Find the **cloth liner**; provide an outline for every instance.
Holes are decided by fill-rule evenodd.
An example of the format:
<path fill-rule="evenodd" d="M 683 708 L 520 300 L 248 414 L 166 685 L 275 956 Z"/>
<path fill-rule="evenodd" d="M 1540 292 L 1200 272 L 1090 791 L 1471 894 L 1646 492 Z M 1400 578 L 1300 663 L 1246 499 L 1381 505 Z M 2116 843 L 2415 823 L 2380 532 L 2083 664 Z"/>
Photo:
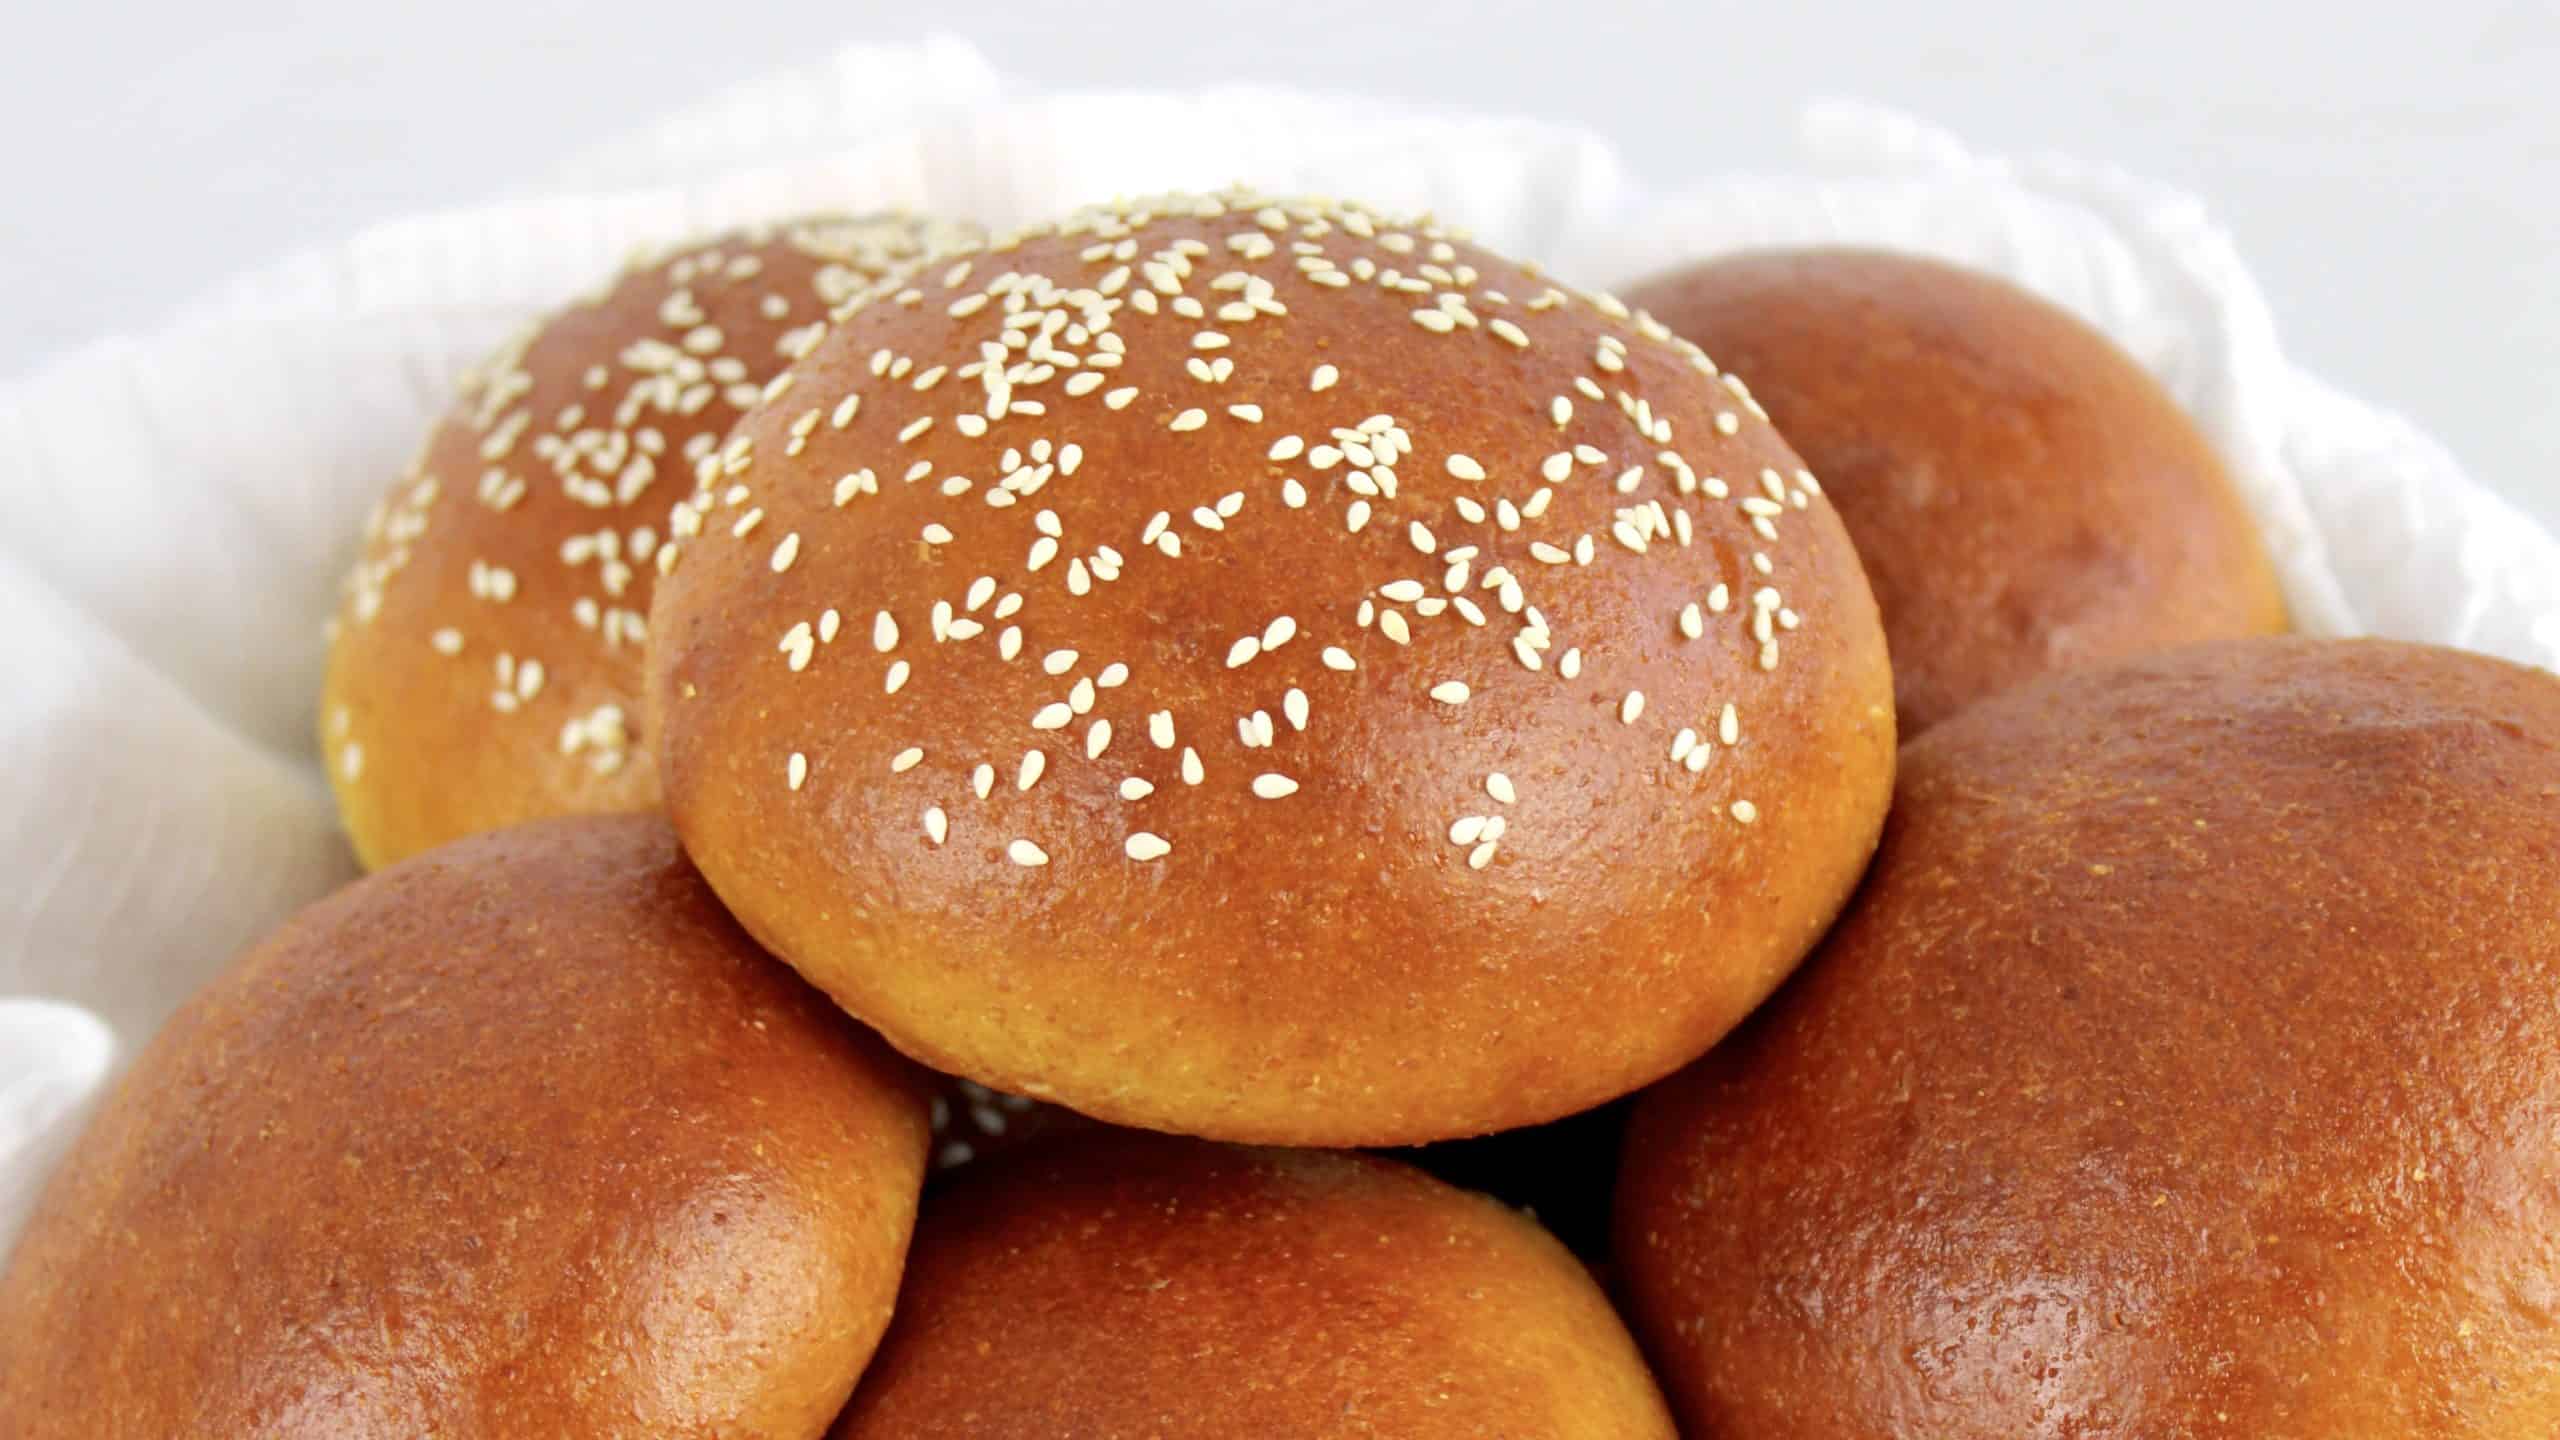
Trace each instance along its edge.
<path fill-rule="evenodd" d="M 1988 156 L 1911 118 L 1855 102 L 1812 103 L 1786 168 L 1645 188 L 1599 136 L 1540 121 L 1249 86 L 1182 94 L 1046 94 L 1002 76 L 966 42 L 942 37 L 914 46 L 859 47 L 760 80 L 570 161 L 546 185 L 467 209 L 394 220 L 232 281 L 149 335 L 102 340 L 0 390 L 0 660 L 6 862 L 18 881 L 0 891 L 0 1248 L 5 1246 L 101 1087 L 183 999 L 293 910 L 352 877 L 312 740 L 324 617 L 366 511 L 401 469 L 460 373 L 527 317 L 592 284 L 636 247 L 727 224 L 814 209 L 916 207 L 1009 227 L 1100 197 L 1246 181 L 1271 192 L 1322 191 L 1439 215 L 1578 284 L 1614 285 L 1681 259 L 1751 245 L 1848 240 L 1927 252 L 2009 276 L 2084 316 L 2124 344 L 2190 407 L 2230 463 L 2270 543 L 2303 628 L 2441 642 L 2560 670 L 2560 544 L 2401 417 L 2328 385 L 2286 359 L 2264 299 L 2227 237 L 2193 197 L 2090 163 Z"/>

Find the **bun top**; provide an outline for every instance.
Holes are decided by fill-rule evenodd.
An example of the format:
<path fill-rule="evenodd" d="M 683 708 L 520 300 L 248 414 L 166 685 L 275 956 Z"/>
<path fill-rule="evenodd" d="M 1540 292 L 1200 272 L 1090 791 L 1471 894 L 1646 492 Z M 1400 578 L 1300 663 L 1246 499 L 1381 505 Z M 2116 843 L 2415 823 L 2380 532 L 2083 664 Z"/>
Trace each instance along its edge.
<path fill-rule="evenodd" d="M 1824 926 L 1865 858 L 1890 784 L 1890 684 L 1870 595 L 1814 477 L 1703 356 L 1608 297 L 1575 294 L 1440 227 L 1333 203 L 1227 194 L 1094 209 L 889 284 L 844 318 L 730 440 L 720 490 L 684 511 L 655 612 L 650 691 L 670 805 L 692 854 L 752 931 L 907 1051 L 983 1082 L 1153 1128 L 1289 1143 L 1413 1142 L 1543 1120 L 1625 1092 L 1695 1055 L 1772 986 Z"/>
<path fill-rule="evenodd" d="M 891 268 L 975 233 L 913 216 L 815 217 L 721 234 L 635 261 L 601 289 L 535 322 L 469 377 L 410 468 L 372 514 L 335 619 L 321 718 L 324 759 L 360 858 L 373 868 L 467 834 L 548 815 L 649 809 L 657 800 L 656 776 L 640 737 L 638 695 L 656 553 L 671 505 L 718 471 L 717 444 L 737 418 L 825 328 L 825 316 Z"/>
<path fill-rule="evenodd" d="M 1723 1047 L 1639 1103 L 1620 1187 L 1619 1251 L 1637 1322 L 1686 1421 L 1701 1433 L 1835 1440 L 1925 1435 L 2525 1436 L 2560 1424 L 2560 1153 L 2551 1142 L 2560 1093 L 2560 678 L 2472 655 L 2378 642 L 2263 640 L 2200 647 L 2033 685 L 1970 710 L 1908 746 L 1888 834 L 1858 901 L 1790 987 Z"/>
<path fill-rule="evenodd" d="M 2185 644 L 2283 631 L 2288 617 L 2261 536 L 2211 445 L 2163 387 L 2106 336 L 2057 306 L 1994 277 L 1922 257 L 1849 248 L 1751 252 L 1712 260 L 1644 282 L 1631 297 L 1745 376 L 1787 437 L 1825 481 L 1872 581 L 1893 656 L 1902 734 L 1910 737 L 1978 699 L 2040 675 Z"/>
<path fill-rule="evenodd" d="M 552 821 L 461 842 L 358 883 L 303 912 L 184 1007 L 144 1052 L 55 1177 L 0 1279 L 0 1426 L 14 1440 L 155 1440 L 169 1436 L 816 1436 L 838 1410 L 886 1323 L 925 1167 L 925 1105 L 909 1068 L 753 946 L 718 907 L 659 816 Z"/>
<path fill-rule="evenodd" d="M 1118 1131 L 1035 1146 L 974 1166 L 936 1195 L 920 1225 L 896 1321 L 835 1433 L 835 1440 L 902 1440 L 906 1437 L 1150 1436 L 1160 1440 L 1226 1440 L 1230 1437 L 1356 1435 L 1391 1440 L 1508 1435 L 1578 1440 L 1671 1440 L 1671 1418 L 1622 1324 L 1581 1266 L 1532 1223 L 1498 1204 L 1377 1158 L 1330 1152 L 1243 1150 Z"/>

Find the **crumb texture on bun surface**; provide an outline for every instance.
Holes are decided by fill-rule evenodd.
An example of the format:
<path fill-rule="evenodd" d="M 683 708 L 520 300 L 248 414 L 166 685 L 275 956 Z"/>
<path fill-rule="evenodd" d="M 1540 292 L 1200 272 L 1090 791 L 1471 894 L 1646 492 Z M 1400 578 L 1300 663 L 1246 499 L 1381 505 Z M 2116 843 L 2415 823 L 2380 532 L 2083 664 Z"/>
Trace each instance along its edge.
<path fill-rule="evenodd" d="M 260 1436 L 339 1440 L 446 1435 L 816 1438 L 830 1424 L 887 1321 L 922 1179 L 927 1141 L 923 1097 L 911 1068 L 755 947 L 718 908 L 659 817 L 551 821 L 464 841 L 383 872 L 307 909 L 183 1009 L 138 1060 L 50 1185 L 0 1279 L 0 1430 L 15 1440 Z"/>
<path fill-rule="evenodd" d="M 639 729 L 641 663 L 655 559 L 671 506 L 718 470 L 724 433 L 823 331 L 826 314 L 894 267 L 973 233 L 915 217 L 813 217 L 719 234 L 631 264 L 599 290 L 541 318 L 470 375 L 409 468 L 373 512 L 335 614 L 319 723 L 323 759 L 359 857 L 371 869 L 471 833 L 553 815 L 637 811 L 657 804 L 656 776 Z"/>
<path fill-rule="evenodd" d="M 1861 896 L 1789 986 L 1720 1048 L 1640 1102 L 1624 1156 L 1617 1237 L 1634 1323 L 1691 1435 L 1785 1440 L 2389 1436 L 2523 1440 L 2560 1427 L 2560 908 L 2560 679 L 2475 655 L 2374 641 L 2258 640 L 2217 643 L 2035 683 L 1950 720 L 1907 747 L 1888 835 Z"/>
<path fill-rule="evenodd" d="M 940 1068 L 1119 1122 L 1243 1141 L 1343 1145 L 1423 1142 L 1551 1119 L 1629 1091 L 1699 1054 L 1777 984 L 1836 912 L 1870 851 L 1889 791 L 1894 737 L 1883 637 L 1848 539 L 1791 450 L 1701 355 L 1611 299 L 1571 292 L 1442 230 L 1344 205 L 1228 193 L 1091 210 L 878 288 L 796 368 L 796 389 L 741 421 L 727 490 L 685 508 L 654 612 L 648 696 L 670 808 L 691 852 L 747 928 L 905 1051 Z"/>
<path fill-rule="evenodd" d="M 926 1210 L 898 1317 L 832 1440 L 1144 1436 L 1165 1440 L 1518 1436 L 1554 1440 L 1672 1440 L 1672 1423 L 1632 1341 L 1596 1285 L 1562 1246 L 1514 1211 L 1385 1159 L 1334 1152 L 1245 1150 L 1125 1131 L 1025 1147 L 965 1173 Z"/>
<path fill-rule="evenodd" d="M 2197 642 L 2283 631 L 2288 623 L 2275 572 L 2254 524 L 2210 443 L 2160 384 L 2110 339 L 2059 307 L 1997 278 L 1920 256 L 1842 248 L 1749 252 L 1707 261 L 1645 281 L 1629 297 L 1740 374 L 1831 493 L 1872 581 L 1892 653 L 1905 740 L 1972 702 L 2044 673 Z"/>

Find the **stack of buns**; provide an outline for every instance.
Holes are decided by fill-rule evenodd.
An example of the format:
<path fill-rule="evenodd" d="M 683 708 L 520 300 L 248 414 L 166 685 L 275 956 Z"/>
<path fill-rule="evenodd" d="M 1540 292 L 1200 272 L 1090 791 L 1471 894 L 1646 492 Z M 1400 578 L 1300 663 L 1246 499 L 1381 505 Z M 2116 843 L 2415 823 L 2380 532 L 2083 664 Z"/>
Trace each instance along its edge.
<path fill-rule="evenodd" d="M 372 519 L 334 622 L 319 738 L 366 879 L 304 912 L 180 1012 L 99 1113 L 0 1273 L 0 1435 L 982 1436 L 2518 1436 L 2560 1421 L 2560 679 L 2447 650 L 2291 636 L 2267 554 L 2213 448 L 2137 363 L 2069 315 L 1989 277 L 1910 257 L 1837 250 L 1716 257 L 1614 297 L 1550 278 L 1442 226 L 1349 203 L 1235 192 L 1116 201 L 999 237 L 948 219 L 814 216 L 685 243 L 542 321 L 474 378 Z"/>

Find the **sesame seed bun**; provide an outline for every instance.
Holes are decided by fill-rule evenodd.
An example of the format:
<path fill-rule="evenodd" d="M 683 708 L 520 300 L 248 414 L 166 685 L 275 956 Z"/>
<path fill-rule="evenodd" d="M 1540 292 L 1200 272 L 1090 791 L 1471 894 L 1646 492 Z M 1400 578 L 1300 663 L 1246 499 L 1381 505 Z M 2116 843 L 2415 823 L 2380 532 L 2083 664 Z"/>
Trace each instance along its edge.
<path fill-rule="evenodd" d="M 159 1440 L 172 1436 L 464 1435 L 813 1437 L 824 1433 L 885 1327 L 922 1179 L 927 1137 L 922 1098 L 906 1065 L 754 947 L 722 912 L 656 816 L 546 822 L 460 843 L 386 871 L 306 910 L 185 1007 L 145 1052 L 52 1182 L 0 1280 L 0 1424 L 12 1440 Z"/>
<path fill-rule="evenodd" d="M 926 1207 L 896 1319 L 834 1440 L 904 1437 L 1148 1436 L 1160 1440 L 1226 1440 L 1249 1436 L 1533 1436 L 1569 1440 L 1671 1440 L 1671 1420 L 1624 1327 L 1565 1249 L 1511 1210 L 1384 1160 L 1341 1153 L 1243 1150 L 1125 1132 L 1031 1147 L 971 1169 Z"/>
<path fill-rule="evenodd" d="M 1742 374 L 1793 445 L 1823 479 L 1873 582 L 1893 657 L 1902 734 L 1907 738 L 1977 700 L 2039 675 L 2194 642 L 2281 632 L 2288 621 L 2269 556 L 2213 448 L 2163 388 L 2109 339 L 2060 308 L 1995 278 L 1916 256 L 1837 248 L 1739 254 L 1667 274 L 1637 287 L 1629 298 Z"/>
<path fill-rule="evenodd" d="M 2560 1425 L 2560 1153 L 2551 1142 L 2560 1103 L 2560 679 L 2475 655 L 2386 643 L 2274 639 L 2219 643 L 2025 687 L 1937 727 L 1907 749 L 1887 837 L 1860 898 L 1798 978 L 1726 1045 L 1640 1102 L 1625 1155 L 1617 1238 L 1635 1320 L 1690 1433 L 1780 1440 L 2058 1436 L 2545 1436 Z"/>
<path fill-rule="evenodd" d="M 1342 206 L 1232 195 L 1094 210 L 883 288 L 795 368 L 795 390 L 741 420 L 732 492 L 686 516 L 654 609 L 649 691 L 670 807 L 690 852 L 748 929 L 902 1049 L 936 1067 L 1122 1123 L 1241 1141 L 1337 1145 L 1415 1143 L 1544 1121 L 1630 1091 L 1702 1052 L 1782 978 L 1836 913 L 1868 856 L 1891 785 L 1891 683 L 1872 602 L 1843 531 L 1791 451 L 1694 352 L 1611 300 L 1572 294 L 1453 235 Z M 856 424 L 804 428 L 859 396 Z"/>
<path fill-rule="evenodd" d="M 465 835 L 550 815 L 639 811 L 657 804 L 656 774 L 639 736 L 639 686 L 655 554 L 672 504 L 690 492 L 732 423 L 821 331 L 826 312 L 897 264 L 968 232 L 905 216 L 870 219 L 819 217 L 719 235 L 633 264 L 601 290 L 538 321 L 474 374 L 370 520 L 335 619 L 320 718 L 323 758 L 359 859 L 374 868 Z"/>

